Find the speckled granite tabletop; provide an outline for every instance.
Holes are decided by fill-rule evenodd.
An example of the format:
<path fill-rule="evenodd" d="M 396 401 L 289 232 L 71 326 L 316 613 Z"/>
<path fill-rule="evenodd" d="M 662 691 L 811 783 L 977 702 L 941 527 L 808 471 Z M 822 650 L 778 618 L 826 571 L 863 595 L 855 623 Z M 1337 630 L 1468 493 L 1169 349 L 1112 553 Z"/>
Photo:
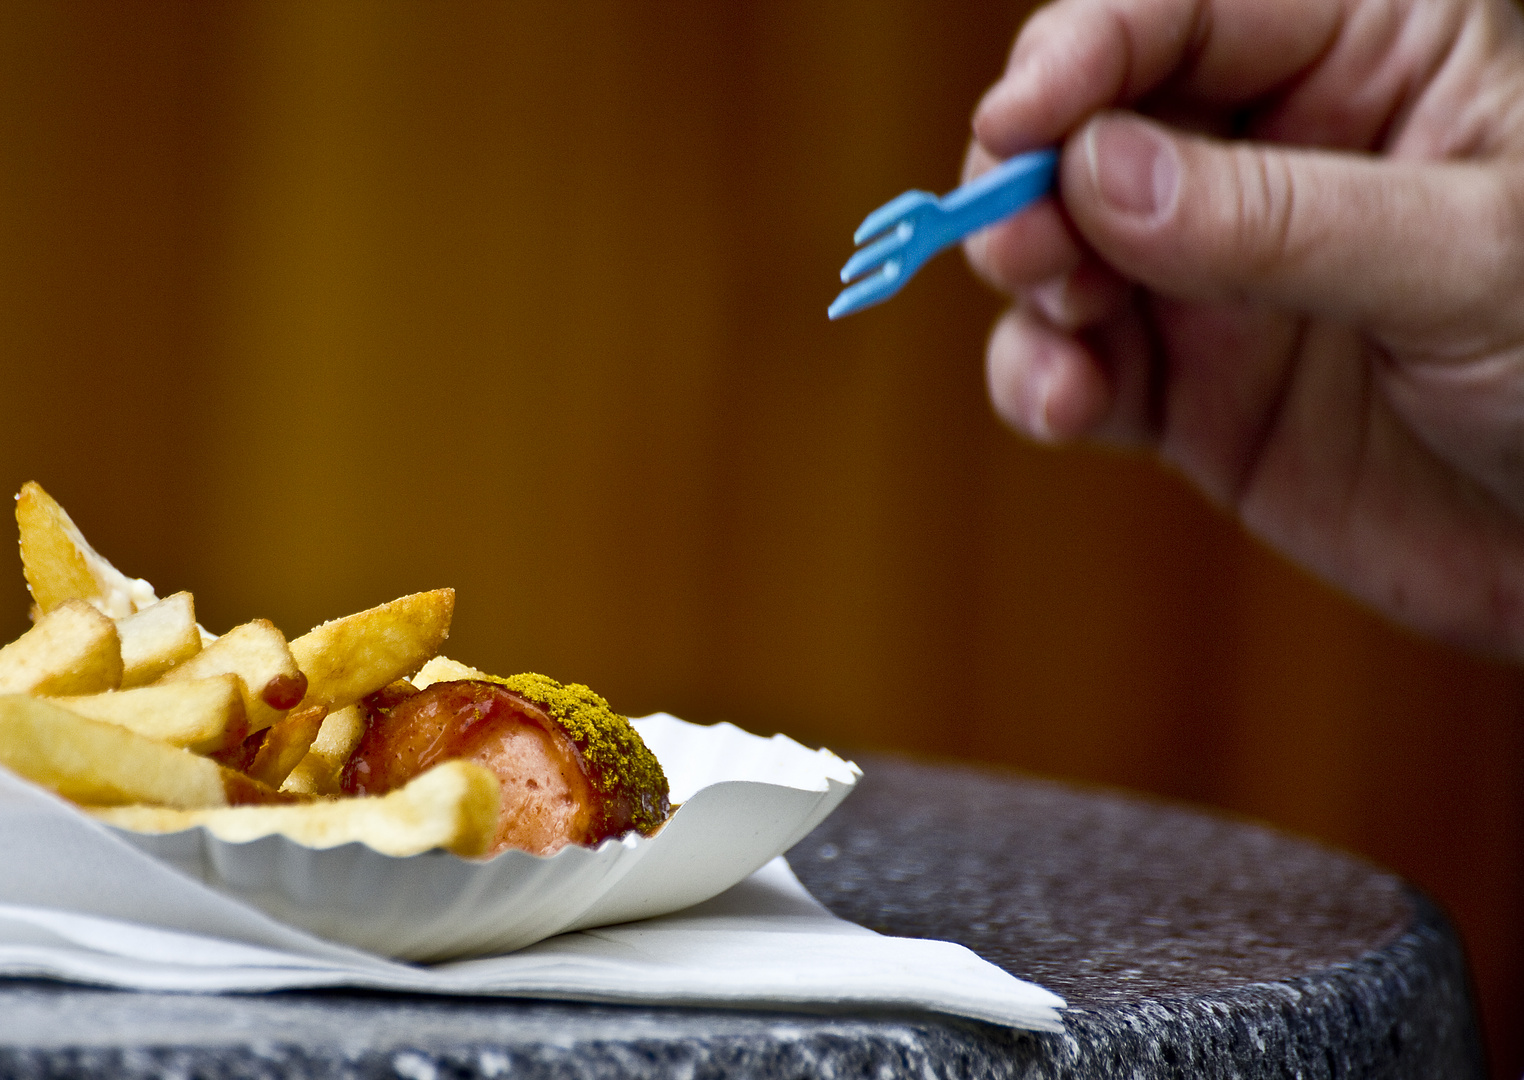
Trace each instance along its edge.
<path fill-rule="evenodd" d="M 836 913 L 887 933 L 957 940 L 1013 973 L 1049 986 L 1070 1001 L 1063 1035 L 1032 1034 L 926 1015 L 814 1015 L 586 1006 L 492 1000 L 448 1000 L 340 992 L 221 997 L 130 994 L 36 983 L 0 983 L 0 1077 L 224 1078 L 737 1077 L 1280 1078 L 1481 1078 L 1484 1070 L 1461 949 L 1443 915 L 1401 881 L 1349 856 L 1249 823 L 1171 804 L 972 768 L 868 758 L 863 783 L 837 814 L 789 854 L 799 878 Z"/>

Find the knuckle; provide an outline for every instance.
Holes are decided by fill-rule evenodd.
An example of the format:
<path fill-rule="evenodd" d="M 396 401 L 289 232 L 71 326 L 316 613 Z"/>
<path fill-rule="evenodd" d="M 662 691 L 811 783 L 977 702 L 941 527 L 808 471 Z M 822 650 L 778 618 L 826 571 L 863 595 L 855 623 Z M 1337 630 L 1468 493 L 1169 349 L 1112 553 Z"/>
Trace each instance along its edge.
<path fill-rule="evenodd" d="M 1524 227 L 1524 170 L 1516 166 L 1487 167 L 1465 176 L 1452 186 L 1459 191 L 1448 203 L 1426 211 L 1430 217 L 1448 220 L 1450 228 L 1430 235 L 1423 263 L 1440 271 L 1445 282 L 1444 320 L 1466 342 L 1501 336 L 1515 340 L 1524 327 Z"/>
<path fill-rule="evenodd" d="M 1237 147 L 1232 150 L 1232 185 L 1229 201 L 1231 217 L 1227 257 L 1235 263 L 1240 275 L 1254 282 L 1262 282 L 1283 273 L 1299 256 L 1296 231 L 1297 193 L 1296 176 L 1285 153 L 1266 152 L 1257 148 Z"/>

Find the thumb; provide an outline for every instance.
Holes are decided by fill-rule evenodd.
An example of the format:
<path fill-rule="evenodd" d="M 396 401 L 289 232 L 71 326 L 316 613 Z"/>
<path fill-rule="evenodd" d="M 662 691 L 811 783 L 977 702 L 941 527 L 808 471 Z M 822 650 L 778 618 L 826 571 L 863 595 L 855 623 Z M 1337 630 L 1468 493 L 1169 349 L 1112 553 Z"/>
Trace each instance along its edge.
<path fill-rule="evenodd" d="M 1066 143 L 1061 178 L 1064 205 L 1088 243 L 1124 274 L 1163 294 L 1187 300 L 1259 300 L 1405 337 L 1469 328 L 1473 340 L 1480 325 L 1496 329 L 1500 319 L 1517 320 L 1520 294 L 1524 188 L 1516 167 L 1484 162 L 1456 163 L 1416 162 L 1187 136 L 1128 112 L 1099 113 Z"/>

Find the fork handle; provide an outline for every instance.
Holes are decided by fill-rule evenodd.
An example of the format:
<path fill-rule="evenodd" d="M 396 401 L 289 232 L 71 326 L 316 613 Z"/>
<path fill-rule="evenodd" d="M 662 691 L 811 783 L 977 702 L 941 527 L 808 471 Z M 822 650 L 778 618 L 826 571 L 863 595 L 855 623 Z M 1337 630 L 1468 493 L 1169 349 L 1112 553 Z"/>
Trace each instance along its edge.
<path fill-rule="evenodd" d="M 952 241 L 958 239 L 1016 213 L 1048 192 L 1052 187 L 1058 160 L 1058 149 L 1045 148 L 1021 154 L 1000 163 L 973 180 L 942 197 L 938 204 L 945 215 L 940 224 Z"/>

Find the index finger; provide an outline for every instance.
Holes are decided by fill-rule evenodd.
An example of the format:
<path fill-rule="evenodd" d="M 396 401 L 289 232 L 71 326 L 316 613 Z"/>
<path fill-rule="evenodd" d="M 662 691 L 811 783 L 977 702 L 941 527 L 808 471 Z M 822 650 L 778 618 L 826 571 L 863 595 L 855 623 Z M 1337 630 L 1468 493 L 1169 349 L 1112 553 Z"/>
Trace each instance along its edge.
<path fill-rule="evenodd" d="M 1344 22 L 1344 5 L 1336 0 L 1060 0 L 1035 12 L 1018 36 L 1006 72 L 980 103 L 973 124 L 978 141 L 998 159 L 1060 141 L 1099 108 L 1131 105 L 1166 85 L 1177 84 L 1203 100 L 1226 106 L 1251 102 L 1289 81 L 1323 55 Z"/>

